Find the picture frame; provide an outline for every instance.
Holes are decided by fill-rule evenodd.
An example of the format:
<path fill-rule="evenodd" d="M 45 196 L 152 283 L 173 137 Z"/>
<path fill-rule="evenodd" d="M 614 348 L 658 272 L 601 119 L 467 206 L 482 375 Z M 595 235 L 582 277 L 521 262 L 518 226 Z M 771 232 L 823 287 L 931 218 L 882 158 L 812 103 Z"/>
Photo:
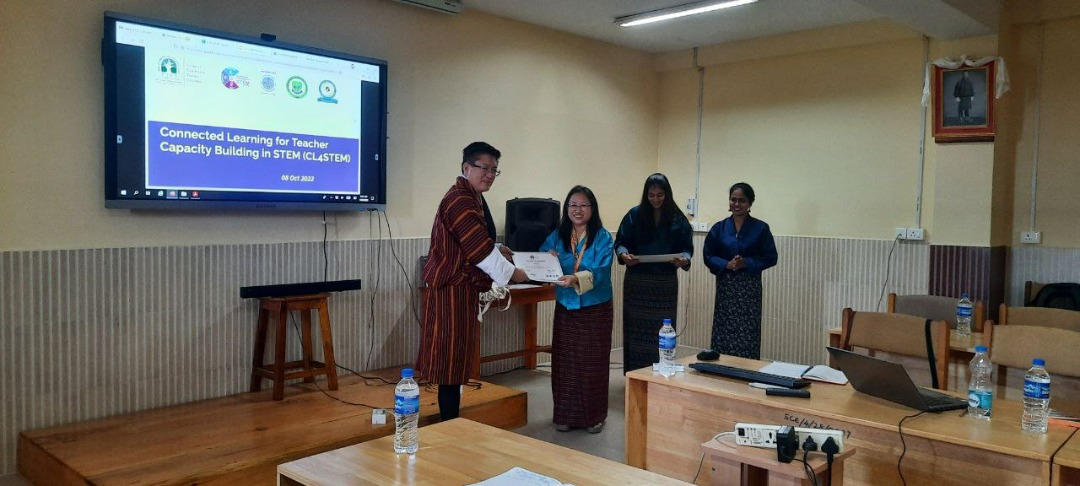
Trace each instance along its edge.
<path fill-rule="evenodd" d="M 995 63 L 992 62 L 981 66 L 964 66 L 954 69 L 944 68 L 934 65 L 932 90 L 933 96 L 934 118 L 933 135 L 937 143 L 976 142 L 993 142 L 996 134 L 994 111 Z"/>

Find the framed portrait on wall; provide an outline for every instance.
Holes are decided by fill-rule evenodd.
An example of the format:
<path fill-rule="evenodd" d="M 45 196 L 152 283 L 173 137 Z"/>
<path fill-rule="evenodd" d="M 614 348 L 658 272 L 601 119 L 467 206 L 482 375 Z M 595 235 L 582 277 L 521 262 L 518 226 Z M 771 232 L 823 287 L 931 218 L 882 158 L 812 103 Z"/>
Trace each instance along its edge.
<path fill-rule="evenodd" d="M 934 66 L 932 91 L 934 98 L 934 120 L 933 135 L 937 143 L 966 142 L 984 142 L 993 141 L 996 133 L 994 110 L 994 87 L 995 63 L 989 63 L 981 66 L 963 66 L 955 69 L 951 69 Z"/>

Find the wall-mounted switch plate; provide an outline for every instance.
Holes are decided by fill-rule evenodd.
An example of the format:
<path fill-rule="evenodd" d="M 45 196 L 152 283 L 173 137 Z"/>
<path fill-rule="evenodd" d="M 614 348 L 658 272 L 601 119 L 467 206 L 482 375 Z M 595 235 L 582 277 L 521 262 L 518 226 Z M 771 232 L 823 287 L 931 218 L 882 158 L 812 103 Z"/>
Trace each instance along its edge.
<path fill-rule="evenodd" d="M 1030 244 L 1039 244 L 1041 241 L 1041 237 L 1040 232 L 1036 231 L 1030 231 L 1026 232 L 1022 232 L 1021 237 L 1021 243 Z"/>
<path fill-rule="evenodd" d="M 707 222 L 703 221 L 691 221 L 692 231 L 699 232 L 706 232 L 709 230 Z"/>
<path fill-rule="evenodd" d="M 908 228 L 907 235 L 907 240 L 915 240 L 919 241 L 924 240 L 924 230 L 921 228 Z"/>

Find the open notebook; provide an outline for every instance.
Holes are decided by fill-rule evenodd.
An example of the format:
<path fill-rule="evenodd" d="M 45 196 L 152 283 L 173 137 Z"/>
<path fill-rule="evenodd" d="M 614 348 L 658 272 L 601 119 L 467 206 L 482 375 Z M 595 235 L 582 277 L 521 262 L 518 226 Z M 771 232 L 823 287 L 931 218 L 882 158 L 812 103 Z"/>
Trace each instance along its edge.
<path fill-rule="evenodd" d="M 763 366 L 759 371 L 767 373 L 795 378 L 801 378 L 843 385 L 849 383 L 844 373 L 836 369 L 823 365 L 810 366 L 798 364 L 775 361 Z"/>

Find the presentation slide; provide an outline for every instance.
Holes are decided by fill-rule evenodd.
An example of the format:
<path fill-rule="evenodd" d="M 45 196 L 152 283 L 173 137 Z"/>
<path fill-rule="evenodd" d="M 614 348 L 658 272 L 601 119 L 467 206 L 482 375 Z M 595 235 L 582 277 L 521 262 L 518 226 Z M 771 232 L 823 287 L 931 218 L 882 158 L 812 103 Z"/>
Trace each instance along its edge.
<path fill-rule="evenodd" d="M 118 33 L 121 41 L 145 48 L 145 188 L 219 191 L 357 194 L 361 187 L 361 83 L 379 79 L 374 66 L 326 57 L 143 26 L 134 26 Z"/>

